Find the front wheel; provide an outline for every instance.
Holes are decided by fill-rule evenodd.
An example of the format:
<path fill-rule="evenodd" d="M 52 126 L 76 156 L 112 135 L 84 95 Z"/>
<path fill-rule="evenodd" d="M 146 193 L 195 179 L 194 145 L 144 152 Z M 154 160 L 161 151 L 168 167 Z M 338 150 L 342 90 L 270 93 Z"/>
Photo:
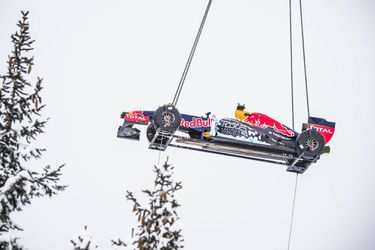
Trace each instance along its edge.
<path fill-rule="evenodd" d="M 149 142 L 153 142 L 152 141 L 155 136 L 156 132 L 156 126 L 152 123 L 150 123 L 147 128 L 146 131 L 146 135 Z M 155 138 L 154 143 L 161 144 L 166 144 L 168 140 L 168 138 L 159 135 Z"/>
<path fill-rule="evenodd" d="M 300 155 L 303 151 L 305 155 L 314 157 L 321 154 L 324 148 L 324 139 L 322 135 L 318 132 L 314 130 L 309 129 L 302 132 L 297 138 L 297 150 Z"/>
<path fill-rule="evenodd" d="M 154 118 L 154 122 L 157 128 L 159 128 L 162 130 L 170 131 L 174 131 L 177 130 L 180 125 L 181 120 L 181 116 L 178 110 L 171 104 L 167 104 L 169 105 L 164 105 L 158 108 L 155 112 Z"/>

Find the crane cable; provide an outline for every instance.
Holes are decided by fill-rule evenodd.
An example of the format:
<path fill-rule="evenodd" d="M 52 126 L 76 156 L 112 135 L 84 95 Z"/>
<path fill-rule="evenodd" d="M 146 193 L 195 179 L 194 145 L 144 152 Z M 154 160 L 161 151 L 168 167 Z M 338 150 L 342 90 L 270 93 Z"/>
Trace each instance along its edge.
<path fill-rule="evenodd" d="M 295 207 L 296 196 L 298 184 L 298 175 L 299 177 L 298 173 L 296 173 L 296 177 L 294 190 L 293 201 L 291 214 L 291 218 L 289 232 L 288 244 L 288 248 L 287 249 L 289 250 L 290 248 L 291 239 L 293 226 L 294 213 Z"/>
<path fill-rule="evenodd" d="M 305 45 L 304 32 L 303 17 L 302 4 L 302 0 L 299 0 L 299 10 L 300 20 L 301 38 L 303 58 L 304 76 L 305 90 L 306 96 L 307 114 L 310 118 L 310 106 L 309 102 L 308 81 L 307 75 L 306 58 Z M 293 42 L 292 19 L 292 7 L 291 0 L 289 0 L 289 27 L 290 49 L 290 57 L 291 79 L 291 91 L 292 113 L 292 125 L 294 130 L 295 119 L 294 108 L 294 90 L 293 67 Z M 298 183 L 298 173 L 296 173 L 296 177 L 294 190 L 292 207 L 290 225 L 289 231 L 288 246 L 288 250 L 290 249 L 290 246 L 293 226 L 294 214 L 296 198 Z"/>
<path fill-rule="evenodd" d="M 290 72 L 291 94 L 291 103 L 292 125 L 293 131 L 295 128 L 295 120 L 294 99 L 294 81 L 293 60 L 293 45 L 292 14 L 292 0 L 289 0 L 289 38 L 290 60 Z M 295 203 L 297 190 L 298 178 L 298 173 L 296 173 L 296 180 L 294 190 L 293 200 L 292 207 L 290 223 L 289 231 L 288 244 L 288 250 L 290 249 L 290 247 L 292 232 L 294 216 Z"/>
<path fill-rule="evenodd" d="M 212 1 L 213 0 L 209 0 L 208 4 L 207 6 L 202 20 L 198 31 L 194 42 L 191 50 L 186 64 L 175 94 L 172 103 L 172 105 L 176 106 L 183 86 L 188 72 L 199 41 L 208 14 Z M 162 150 L 163 149 L 159 149 L 157 166 L 159 167 Z M 164 137 L 164 135 L 162 135 L 160 140 L 163 141 Z"/>
<path fill-rule="evenodd" d="M 292 9 L 291 0 L 289 0 L 289 38 L 290 58 L 290 73 L 291 93 L 291 107 L 292 121 L 292 125 L 293 131 L 295 128 L 294 101 L 294 80 L 293 75 L 294 77 L 293 64 L 293 43 L 292 24 Z"/>
<path fill-rule="evenodd" d="M 202 20 L 197 34 L 192 48 L 190 53 L 186 64 L 175 94 L 172 103 L 172 105 L 176 106 L 181 92 L 183 86 L 188 72 L 194 55 L 196 49 L 206 20 L 212 1 L 213 0 L 209 0 L 208 4 L 207 6 Z"/>
<path fill-rule="evenodd" d="M 308 82 L 307 76 L 306 57 L 305 47 L 304 30 L 303 21 L 302 4 L 302 0 L 299 0 L 299 7 L 300 19 L 301 37 L 302 48 L 303 56 L 304 75 L 305 87 L 306 96 L 307 112 L 309 118 L 310 116 L 310 108 L 309 101 Z"/>

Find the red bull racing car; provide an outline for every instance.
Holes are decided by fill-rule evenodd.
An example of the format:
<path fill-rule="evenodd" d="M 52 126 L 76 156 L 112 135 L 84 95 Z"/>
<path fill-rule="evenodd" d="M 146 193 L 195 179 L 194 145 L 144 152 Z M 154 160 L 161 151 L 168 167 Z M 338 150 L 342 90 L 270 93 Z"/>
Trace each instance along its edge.
<path fill-rule="evenodd" d="M 323 153 L 329 152 L 329 146 L 326 145 L 332 137 L 335 129 L 335 123 L 327 121 L 321 118 L 309 117 L 307 124 L 303 124 L 301 133 L 296 131 L 264 114 L 247 112 L 244 105 L 238 105 L 235 114 L 235 118 L 218 118 L 209 112 L 204 116 L 181 114 L 171 103 L 160 107 L 155 111 L 135 111 L 122 113 L 123 125 L 119 127 L 117 135 L 120 138 L 139 140 L 141 131 L 133 125 L 147 125 L 146 133 L 150 149 L 164 150 L 168 147 L 173 147 L 238 157 L 279 164 L 287 166 L 287 171 L 299 173 L 303 173 L 310 165 L 318 160 Z"/>

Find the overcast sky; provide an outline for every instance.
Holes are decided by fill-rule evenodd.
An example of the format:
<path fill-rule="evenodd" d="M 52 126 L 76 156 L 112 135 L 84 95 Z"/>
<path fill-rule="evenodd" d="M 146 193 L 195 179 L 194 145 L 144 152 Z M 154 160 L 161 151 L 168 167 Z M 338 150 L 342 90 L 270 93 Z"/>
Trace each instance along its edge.
<path fill-rule="evenodd" d="M 31 35 L 36 41 L 34 45 L 35 65 L 33 73 L 44 78 L 43 100 L 47 106 L 44 115 L 51 118 L 45 135 L 38 141 L 49 150 L 40 164 L 66 164 L 61 182 L 70 186 L 66 191 L 52 198 L 37 199 L 14 218 L 24 229 L 21 241 L 31 250 L 63 250 L 72 248 L 69 240 L 87 224 L 101 249 L 110 249 L 110 239 L 129 236 L 136 222 L 125 196 L 126 189 L 141 197 L 140 190 L 153 186 L 153 165 L 157 163 L 158 153 L 147 149 L 147 139 L 143 132 L 140 143 L 116 138 L 121 112 L 140 109 L 154 110 L 160 105 L 171 102 L 206 5 L 203 0 L 127 0 L 91 1 L 0 0 L 0 72 L 6 72 L 6 60 L 11 48 L 10 36 L 16 29 L 16 23 L 21 17 L 20 10 L 30 10 Z M 304 17 L 311 114 L 337 123 L 335 135 L 330 143 L 331 152 L 309 168 L 299 179 L 291 249 L 311 250 L 322 249 L 355 250 L 370 250 L 375 248 L 375 194 L 374 133 L 375 53 L 375 3 L 370 0 L 351 1 L 347 0 L 305 0 Z M 213 4 L 193 62 L 178 104 L 179 112 L 199 115 L 210 111 L 220 116 L 233 117 L 237 102 L 245 103 L 249 111 L 263 112 L 291 127 L 288 15 L 288 1 L 216 0 Z M 175 179 L 183 181 L 183 188 L 177 196 L 182 206 L 179 211 L 186 249 L 201 250 L 253 249 L 270 250 L 287 249 L 289 226 L 295 175 L 285 171 L 284 167 L 246 160 L 169 148 L 162 156 L 162 161 L 168 156 L 175 169 Z M 306 120 L 306 110 L 299 30 L 295 29 L 296 129 Z M 298 28 L 297 3 L 293 0 L 294 27 Z"/>

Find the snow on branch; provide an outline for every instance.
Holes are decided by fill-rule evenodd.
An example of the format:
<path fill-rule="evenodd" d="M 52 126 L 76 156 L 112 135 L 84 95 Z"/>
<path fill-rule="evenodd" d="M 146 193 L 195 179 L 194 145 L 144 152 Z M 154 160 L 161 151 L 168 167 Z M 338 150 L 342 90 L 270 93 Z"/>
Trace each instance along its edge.
<path fill-rule="evenodd" d="M 32 44 L 36 41 L 30 38 L 29 28 L 28 11 L 21 11 L 22 18 L 17 24 L 19 29 L 10 37 L 13 47 L 7 61 L 7 71 L 4 75 L 0 75 L 0 186 L 0 250 L 22 249 L 18 242 L 18 237 L 13 237 L 13 232 L 23 229 L 11 220 L 11 214 L 22 210 L 25 205 L 30 204 L 33 198 L 54 195 L 61 191 L 65 190 L 66 186 L 59 184 L 63 165 L 53 169 L 50 165 L 29 171 L 29 161 L 33 159 L 40 159 L 45 149 L 32 145 L 43 132 L 48 119 L 43 119 L 41 112 L 45 106 L 41 104 L 42 79 L 38 76 L 35 84 L 28 80 L 35 58 L 28 53 L 33 50 Z"/>
<path fill-rule="evenodd" d="M 90 232 L 87 231 L 87 226 L 85 226 L 83 231 L 82 231 L 76 236 L 74 240 L 71 240 L 71 244 L 72 243 L 74 247 L 73 250 L 90 250 L 98 248 L 98 246 L 93 242 L 93 238 Z"/>
<path fill-rule="evenodd" d="M 137 217 L 138 225 L 135 235 L 132 234 L 132 241 L 127 245 L 121 240 L 111 242 L 115 245 L 129 247 L 125 249 L 145 249 L 175 250 L 183 248 L 183 238 L 181 233 L 182 231 L 177 224 L 178 218 L 177 209 L 180 205 L 175 198 L 175 192 L 182 188 L 181 182 L 176 182 L 172 179 L 174 167 L 169 164 L 167 160 L 161 168 L 154 166 L 154 172 L 156 176 L 154 183 L 154 188 L 151 190 L 141 190 L 148 197 L 149 201 L 148 206 L 142 206 L 135 197 L 132 192 L 127 191 L 126 198 L 133 203 L 133 214 Z"/>

